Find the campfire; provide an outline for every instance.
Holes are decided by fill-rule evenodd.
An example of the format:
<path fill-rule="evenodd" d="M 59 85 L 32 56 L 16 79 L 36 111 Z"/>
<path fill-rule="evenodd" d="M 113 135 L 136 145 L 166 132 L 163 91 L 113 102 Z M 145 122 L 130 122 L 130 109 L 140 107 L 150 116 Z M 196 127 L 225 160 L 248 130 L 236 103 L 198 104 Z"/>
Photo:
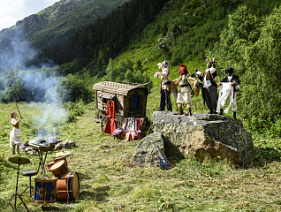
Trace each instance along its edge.
<path fill-rule="evenodd" d="M 52 150 L 55 146 L 58 143 L 62 141 L 61 139 L 52 137 L 50 137 L 46 139 L 44 138 L 42 138 L 34 139 L 28 142 L 28 145 L 33 147 L 34 148 L 38 148 L 36 147 L 44 148 Z"/>
<path fill-rule="evenodd" d="M 76 146 L 75 142 L 68 140 L 62 141 L 62 139 L 54 137 L 50 137 L 46 138 L 36 138 L 26 142 L 23 146 L 23 150 L 26 152 L 31 154 L 36 153 L 37 150 L 46 151 L 58 150 L 64 148 L 68 148 L 68 149 Z"/>

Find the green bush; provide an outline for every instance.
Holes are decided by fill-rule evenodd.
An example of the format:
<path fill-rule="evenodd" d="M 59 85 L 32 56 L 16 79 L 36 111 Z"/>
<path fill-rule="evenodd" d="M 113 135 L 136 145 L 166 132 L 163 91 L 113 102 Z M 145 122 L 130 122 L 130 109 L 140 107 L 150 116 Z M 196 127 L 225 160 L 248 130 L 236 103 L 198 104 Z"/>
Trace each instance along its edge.
<path fill-rule="evenodd" d="M 271 137 L 279 137 L 280 139 L 281 135 L 281 119 L 278 120 L 273 124 L 268 132 L 268 135 Z"/>
<path fill-rule="evenodd" d="M 59 84 L 56 89 L 57 94 L 58 92 L 58 96 L 62 101 L 63 102 L 69 102 L 67 101 L 75 102 L 79 100 L 84 100 L 82 101 L 88 102 L 92 100 L 93 95 L 93 91 L 90 91 L 86 85 L 85 84 L 83 80 L 78 78 L 78 77 L 71 74 L 69 74 L 65 77 L 67 78 L 61 78 L 61 80 Z"/>
<path fill-rule="evenodd" d="M 142 64 L 140 61 L 136 61 L 134 64 L 131 60 L 127 59 L 124 61 L 120 61 L 119 64 L 115 64 L 111 59 L 107 67 L 106 71 L 107 75 L 105 78 L 105 80 L 113 81 L 118 82 L 125 82 L 142 84 L 144 83 L 151 82 L 144 69 L 143 68 Z"/>
<path fill-rule="evenodd" d="M 281 23 L 281 8 L 277 8 L 260 24 L 260 19 L 253 15 L 245 5 L 237 9 L 233 14 L 229 15 L 228 26 L 220 35 L 220 41 L 216 43 L 214 51 L 216 59 L 219 64 L 223 64 L 225 68 L 230 66 L 234 68 L 234 73 L 239 76 L 242 84 L 242 88 L 238 97 L 238 108 L 239 112 L 247 124 L 248 129 L 252 132 L 261 135 L 280 136 L 280 121 L 281 113 L 280 109 L 281 103 L 281 97 L 279 77 L 281 73 L 281 51 L 279 47 L 281 44 L 281 39 L 280 35 L 281 27 L 278 23 Z"/>

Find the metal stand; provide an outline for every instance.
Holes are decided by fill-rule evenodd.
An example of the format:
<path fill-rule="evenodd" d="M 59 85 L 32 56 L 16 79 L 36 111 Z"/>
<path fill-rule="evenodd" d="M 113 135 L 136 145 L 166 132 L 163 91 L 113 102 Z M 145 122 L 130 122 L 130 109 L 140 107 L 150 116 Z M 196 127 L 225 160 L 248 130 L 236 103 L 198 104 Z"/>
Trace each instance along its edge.
<path fill-rule="evenodd" d="M 39 164 L 37 172 L 39 173 L 40 166 L 41 168 L 41 169 L 43 177 L 47 177 L 46 173 L 45 164 L 48 152 L 49 151 L 43 151 L 38 150 L 39 162 Z M 44 156 L 44 152 L 45 152 L 45 158 Z"/>
<path fill-rule="evenodd" d="M 9 205 L 14 209 L 16 210 L 22 203 L 25 207 L 27 211 L 29 211 L 20 194 L 18 194 L 18 184 L 19 172 L 20 162 L 18 163 L 17 178 L 16 187 L 16 191 L 12 196 L 8 202 L 4 209 L 6 209 L 8 206 Z M 21 202 L 17 207 L 17 198 L 18 196 Z M 15 201 L 14 206 L 13 208 L 12 204 L 10 204 L 14 197 Z"/>

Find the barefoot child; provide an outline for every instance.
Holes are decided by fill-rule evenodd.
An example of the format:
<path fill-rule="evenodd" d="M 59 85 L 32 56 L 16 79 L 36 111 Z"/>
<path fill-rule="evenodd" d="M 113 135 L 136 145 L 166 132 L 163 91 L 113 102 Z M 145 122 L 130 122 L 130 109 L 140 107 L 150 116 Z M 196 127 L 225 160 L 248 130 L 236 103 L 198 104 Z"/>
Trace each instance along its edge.
<path fill-rule="evenodd" d="M 17 113 L 13 111 L 12 113 L 11 111 L 11 116 L 10 123 L 12 124 L 13 128 L 11 132 L 10 133 L 10 145 L 12 148 L 12 154 L 15 154 L 15 149 L 19 155 L 19 151 L 22 146 L 22 141 L 20 139 L 20 134 L 19 123 L 22 119 L 22 117 L 19 118 L 21 119 L 16 119 Z"/>

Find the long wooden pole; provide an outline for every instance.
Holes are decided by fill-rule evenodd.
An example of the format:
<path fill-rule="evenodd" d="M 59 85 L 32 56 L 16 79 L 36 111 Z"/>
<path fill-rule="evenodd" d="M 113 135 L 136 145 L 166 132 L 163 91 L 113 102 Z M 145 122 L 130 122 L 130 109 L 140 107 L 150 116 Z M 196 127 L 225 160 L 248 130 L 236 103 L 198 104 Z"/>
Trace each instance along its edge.
<path fill-rule="evenodd" d="M 21 115 L 17 102 L 15 97 L 14 100 L 16 104 L 16 106 L 18 110 L 20 116 L 21 118 Z"/>

